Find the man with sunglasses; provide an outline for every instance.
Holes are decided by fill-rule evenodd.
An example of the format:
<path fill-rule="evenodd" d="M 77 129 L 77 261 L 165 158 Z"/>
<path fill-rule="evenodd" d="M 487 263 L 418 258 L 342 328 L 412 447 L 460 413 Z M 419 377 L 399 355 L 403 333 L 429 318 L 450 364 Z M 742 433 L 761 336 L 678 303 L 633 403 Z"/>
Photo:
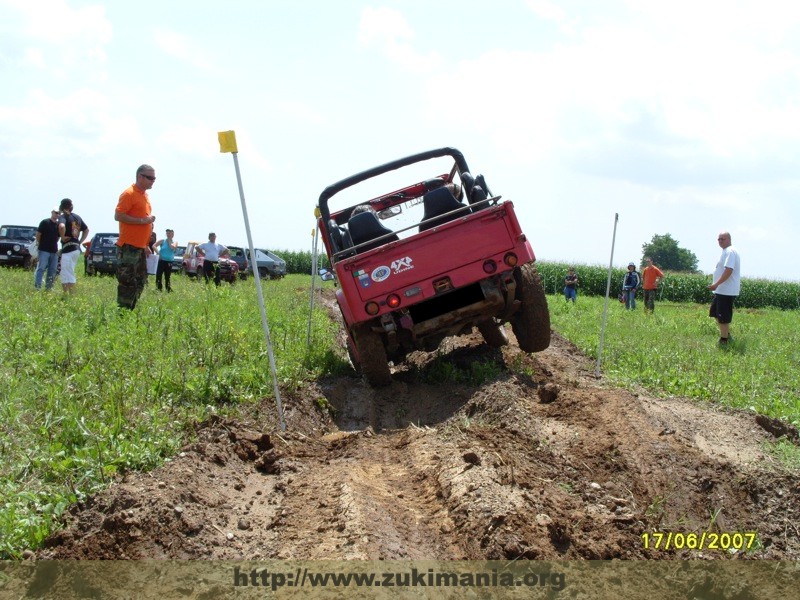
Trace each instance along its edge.
<path fill-rule="evenodd" d="M 117 303 L 122 308 L 134 308 L 144 288 L 147 278 L 146 258 L 152 251 L 149 244 L 155 218 L 151 213 L 151 207 L 147 193 L 152 187 L 156 178 L 154 168 L 143 163 L 136 171 L 136 181 L 121 194 L 113 216 L 119 223 L 119 235 L 117 254 L 118 258 L 117 275 L 118 282 Z"/>

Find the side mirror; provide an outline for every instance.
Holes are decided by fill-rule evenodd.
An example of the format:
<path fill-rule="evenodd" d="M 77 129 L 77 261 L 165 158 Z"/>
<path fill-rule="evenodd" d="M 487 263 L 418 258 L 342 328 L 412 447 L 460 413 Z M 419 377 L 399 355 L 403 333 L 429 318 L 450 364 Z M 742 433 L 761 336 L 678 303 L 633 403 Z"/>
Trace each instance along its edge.
<path fill-rule="evenodd" d="M 320 268 L 319 271 L 320 278 L 324 281 L 331 281 L 335 279 L 335 277 L 334 273 L 333 273 L 328 270 L 324 268 Z"/>

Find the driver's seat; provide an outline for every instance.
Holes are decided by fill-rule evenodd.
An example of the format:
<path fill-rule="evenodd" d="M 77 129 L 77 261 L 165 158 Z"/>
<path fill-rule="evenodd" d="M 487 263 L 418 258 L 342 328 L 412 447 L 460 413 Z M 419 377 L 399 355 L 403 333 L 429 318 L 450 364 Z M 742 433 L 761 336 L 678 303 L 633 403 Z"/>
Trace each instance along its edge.
<path fill-rule="evenodd" d="M 372 211 L 366 211 L 352 216 L 349 220 L 347 225 L 351 240 L 354 246 L 370 241 L 385 235 L 392 234 L 392 235 L 384 239 L 368 244 L 363 247 L 357 248 L 357 252 L 360 253 L 368 251 L 393 241 L 399 240 L 398 236 L 390 229 L 381 224 L 377 217 Z"/>

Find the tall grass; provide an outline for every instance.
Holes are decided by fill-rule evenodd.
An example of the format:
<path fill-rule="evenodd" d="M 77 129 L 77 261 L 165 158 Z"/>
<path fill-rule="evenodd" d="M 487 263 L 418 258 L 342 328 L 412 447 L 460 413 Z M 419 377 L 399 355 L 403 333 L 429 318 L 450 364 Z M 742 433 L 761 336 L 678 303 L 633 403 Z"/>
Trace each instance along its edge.
<path fill-rule="evenodd" d="M 217 288 L 182 277 L 173 278 L 173 294 L 159 294 L 150 285 L 135 312 L 116 309 L 116 280 L 106 277 L 80 278 L 76 295 L 67 297 L 59 291 L 34 293 L 31 273 L 0 268 L 0 321 L 6 342 L 0 365 L 0 557 L 16 557 L 25 547 L 34 547 L 50 532 L 52 524 L 65 507 L 101 487 L 119 470 L 153 467 L 177 449 L 193 422 L 228 406 L 272 395 L 272 384 L 253 279 Z M 307 277 L 290 276 L 283 280 L 264 282 L 266 304 L 280 385 L 287 389 L 344 365 L 333 351 L 334 325 L 319 309 L 312 318 L 313 344 L 306 346 L 309 302 Z"/>
<path fill-rule="evenodd" d="M 708 316 L 708 305 L 658 302 L 653 314 L 645 314 L 641 297 L 637 311 L 628 311 L 616 300 L 610 301 L 604 340 L 602 363 L 603 374 L 611 381 L 633 389 L 644 388 L 655 394 L 685 396 L 737 408 L 748 409 L 800 425 L 800 369 L 800 329 L 797 322 L 797 313 L 773 309 L 736 309 L 731 327 L 735 342 L 725 349 L 717 348 L 719 333 L 716 321 Z M 573 342 L 586 354 L 596 359 L 604 304 L 604 298 L 580 296 L 576 304 L 567 304 L 562 296 L 553 296 L 548 299 L 553 327 Z"/>

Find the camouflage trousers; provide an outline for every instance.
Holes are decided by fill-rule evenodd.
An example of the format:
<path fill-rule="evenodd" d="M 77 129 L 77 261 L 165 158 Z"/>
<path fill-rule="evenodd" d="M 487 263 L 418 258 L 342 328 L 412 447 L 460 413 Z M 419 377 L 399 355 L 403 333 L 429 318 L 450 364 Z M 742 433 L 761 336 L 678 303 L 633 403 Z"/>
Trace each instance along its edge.
<path fill-rule="evenodd" d="M 145 249 L 135 247 L 127 244 L 117 248 L 117 256 L 118 260 L 117 271 L 118 286 L 117 299 L 118 305 L 122 308 L 133 309 L 143 291 L 147 278 L 147 273 Z"/>

